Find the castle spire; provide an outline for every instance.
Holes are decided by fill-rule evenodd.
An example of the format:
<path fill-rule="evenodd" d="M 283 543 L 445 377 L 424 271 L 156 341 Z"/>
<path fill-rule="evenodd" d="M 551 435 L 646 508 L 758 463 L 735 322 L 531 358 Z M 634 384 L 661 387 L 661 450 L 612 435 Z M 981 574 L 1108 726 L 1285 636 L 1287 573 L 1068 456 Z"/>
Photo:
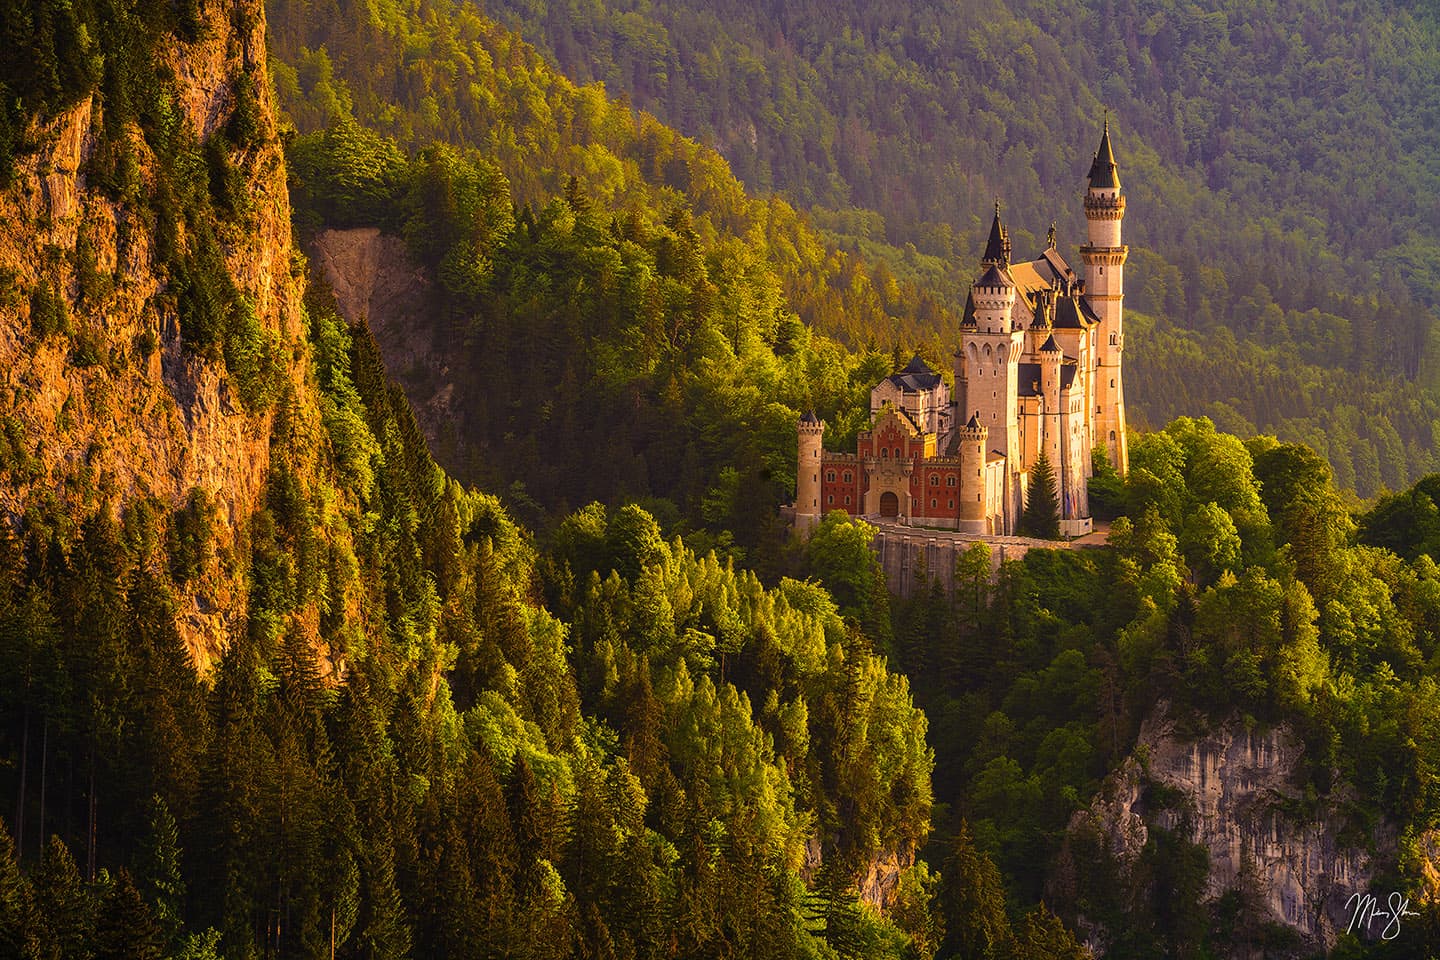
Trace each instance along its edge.
<path fill-rule="evenodd" d="M 1010 246 L 1008 234 L 1001 220 L 1001 206 L 998 197 L 995 202 L 995 212 L 985 250 L 982 260 L 982 264 L 999 266 L 1003 268 L 1009 266 Z"/>
<path fill-rule="evenodd" d="M 1093 188 L 1120 190 L 1118 171 L 1110 141 L 1108 125 L 1108 111 L 1107 109 L 1102 132 L 1102 138 L 1096 152 L 1089 174 L 1089 186 Z"/>

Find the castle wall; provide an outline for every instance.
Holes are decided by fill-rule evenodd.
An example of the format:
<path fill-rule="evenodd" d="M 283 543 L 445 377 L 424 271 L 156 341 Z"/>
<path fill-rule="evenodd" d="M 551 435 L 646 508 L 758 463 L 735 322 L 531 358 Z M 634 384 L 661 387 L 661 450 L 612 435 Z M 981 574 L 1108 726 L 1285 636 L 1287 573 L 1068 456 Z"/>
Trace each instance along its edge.
<path fill-rule="evenodd" d="M 865 489 L 863 463 L 854 455 L 841 455 L 825 453 L 822 463 L 820 497 L 822 508 L 822 515 L 836 509 L 844 510 L 852 515 L 859 515 Z"/>
<path fill-rule="evenodd" d="M 877 531 L 873 545 L 886 577 L 890 592 L 903 597 L 912 596 L 938 578 L 946 593 L 954 591 L 954 573 L 956 560 L 977 542 L 985 542 L 991 552 L 991 571 L 994 576 L 1004 561 L 1022 559 L 1029 550 L 1036 548 L 1053 548 L 1053 544 L 1018 538 L 967 538 L 953 534 L 931 535 L 924 531 L 904 532 L 880 526 Z"/>

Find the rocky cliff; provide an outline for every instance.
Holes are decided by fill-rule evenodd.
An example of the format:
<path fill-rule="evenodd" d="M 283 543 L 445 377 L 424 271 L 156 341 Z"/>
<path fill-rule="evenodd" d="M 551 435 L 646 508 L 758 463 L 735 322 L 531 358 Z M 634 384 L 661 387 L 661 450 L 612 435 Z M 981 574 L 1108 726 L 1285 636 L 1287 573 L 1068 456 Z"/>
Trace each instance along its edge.
<path fill-rule="evenodd" d="M 182 334 L 183 284 L 173 264 L 196 247 L 198 228 L 213 232 L 219 263 L 210 266 L 273 347 L 275 393 L 291 397 L 302 388 L 300 287 L 292 267 L 289 206 L 267 82 L 264 10 L 259 0 L 200 4 L 190 42 L 179 35 L 161 37 L 156 49 L 163 62 L 149 109 L 163 121 L 107 123 L 101 89 L 26 131 L 10 186 L 0 193 L 0 406 L 6 438 L 0 470 L 0 512 L 11 524 L 41 499 L 75 511 L 112 510 L 146 498 L 168 510 L 180 506 L 198 488 L 219 506 L 209 565 L 180 598 L 179 627 L 203 670 L 244 615 L 238 532 L 261 494 L 270 463 L 270 436 L 277 403 L 246 405 L 224 358 L 193 349 Z M 169 184 L 206 177 L 244 213 L 199 223 L 187 213 L 163 250 L 160 210 L 171 194 Z M 157 146 L 163 137 L 184 145 L 182 156 L 207 158 L 210 166 L 177 170 Z M 250 130 L 243 143 L 212 148 L 243 102 Z M 96 154 L 125 157 L 105 186 L 96 182 Z"/>
<path fill-rule="evenodd" d="M 426 316 L 431 290 L 429 279 L 414 261 L 404 241 L 372 227 L 321 231 L 307 247 L 317 274 L 331 287 L 339 314 L 351 323 L 367 325 L 383 356 L 388 374 L 402 386 L 436 459 L 454 475 L 460 466 L 454 455 L 459 448 L 458 414 L 453 401 L 456 388 L 446 350 L 453 345 L 437 341 L 435 326 Z"/>
<path fill-rule="evenodd" d="M 1395 861 L 1395 833 L 1383 825 L 1366 834 L 1346 815 L 1344 795 L 1317 800 L 1298 786 L 1304 745 L 1290 727 L 1251 728 L 1234 718 L 1197 737 L 1182 735 L 1162 705 L 1142 726 L 1135 753 L 1106 783 L 1098 799 L 1071 819 L 1069 837 L 1098 836 L 1117 866 L 1123 883 L 1144 884 L 1136 868 L 1155 830 L 1169 831 L 1203 849 L 1209 861 L 1203 897 L 1212 904 L 1230 893 L 1251 912 L 1250 927 L 1292 930 L 1298 954 L 1332 946 L 1351 921 L 1351 896 L 1368 892 L 1379 871 Z M 1111 932 L 1083 915 L 1079 921 L 1099 955 L 1111 939 Z"/>

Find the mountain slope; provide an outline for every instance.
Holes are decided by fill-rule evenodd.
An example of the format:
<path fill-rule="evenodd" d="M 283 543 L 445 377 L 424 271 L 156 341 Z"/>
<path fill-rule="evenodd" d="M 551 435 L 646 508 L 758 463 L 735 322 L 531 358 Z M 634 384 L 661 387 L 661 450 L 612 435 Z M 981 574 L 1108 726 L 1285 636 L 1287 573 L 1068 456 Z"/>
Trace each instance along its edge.
<path fill-rule="evenodd" d="M 599 79 L 681 130 L 719 148 L 747 183 L 816 207 L 813 215 L 843 246 L 886 259 L 901 276 L 921 276 L 938 292 L 962 300 L 994 196 L 1003 198 L 1018 248 L 1038 248 L 1052 218 L 1067 252 L 1084 234 L 1076 194 L 1103 106 L 1111 109 L 1131 204 L 1126 236 L 1133 247 L 1127 305 L 1208 339 L 1230 330 L 1243 367 L 1265 364 L 1267 349 L 1287 354 L 1272 399 L 1257 400 L 1226 362 L 1188 388 L 1202 406 L 1226 404 L 1242 423 L 1304 440 L 1336 431 L 1304 406 L 1304 386 L 1319 379 L 1363 403 L 1357 437 L 1326 450 L 1340 475 L 1367 497 L 1381 487 L 1368 461 L 1398 433 L 1402 483 L 1435 468 L 1430 433 L 1437 411 L 1436 275 L 1429 265 L 1440 248 L 1436 128 L 1440 30 L 1426 5 L 1087 2 L 1060 9 L 1050 2 L 889 5 L 734 2 L 536 3 L 503 0 L 489 7 L 579 80 Z M 1156 425 L 1189 412 L 1153 380 L 1132 379 L 1132 408 Z M 1185 354 L 1161 339 L 1144 358 L 1163 381 L 1189 373 Z M 927 255 L 941 258 L 945 272 L 926 265 Z"/>
<path fill-rule="evenodd" d="M 6 61 L 2 342 L 7 353 L 0 508 L 0 790 L 15 803 L 0 850 L 0 936 L 20 955 L 439 957 L 524 951 L 529 956 L 834 955 L 841 942 L 892 957 L 925 942 L 934 877 L 913 855 L 929 829 L 931 756 L 907 687 L 818 586 L 788 579 L 771 588 L 729 562 L 669 539 L 643 509 L 590 507 L 569 519 L 547 553 L 487 494 L 460 486 L 438 467 L 368 333 L 338 320 L 290 241 L 284 167 L 267 83 L 264 10 L 253 2 L 120 8 L 98 2 L 6 4 L 3 31 L 42 21 L 33 87 Z M 858 899 L 862 885 L 890 914 Z"/>
<path fill-rule="evenodd" d="M 301 388 L 302 370 L 289 358 L 303 334 L 299 284 L 292 274 L 289 210 L 280 150 L 265 90 L 265 25 L 257 10 L 202 15 L 171 44 L 158 43 L 149 15 L 84 4 L 70 13 L 109 44 L 80 51 L 93 72 L 74 75 L 64 91 L 49 90 L 33 121 L 12 134 L 8 187 L 0 196 L 0 331 L 0 377 L 7 399 L 3 505 L 12 518 L 32 507 L 65 511 L 83 503 L 127 504 L 151 499 L 163 510 L 201 501 L 214 508 L 218 524 L 212 550 L 222 556 L 242 548 L 236 538 L 264 491 L 275 405 L 280 396 Z M 244 612 L 237 568 L 211 564 L 181 592 L 179 626 L 201 665 L 217 655 Z M 37 67 L 71 52 L 63 35 L 35 54 Z"/>

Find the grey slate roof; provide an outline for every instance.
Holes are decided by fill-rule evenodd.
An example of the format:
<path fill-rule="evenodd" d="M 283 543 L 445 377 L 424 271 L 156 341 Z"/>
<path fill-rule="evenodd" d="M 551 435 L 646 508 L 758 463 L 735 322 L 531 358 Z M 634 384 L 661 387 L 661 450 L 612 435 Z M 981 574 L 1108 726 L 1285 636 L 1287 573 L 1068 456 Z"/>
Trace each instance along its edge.
<path fill-rule="evenodd" d="M 1052 325 L 1057 328 L 1086 328 L 1099 322 L 1093 310 L 1079 298 L 1071 297 L 1060 297 L 1056 300 L 1055 313 Z"/>
<path fill-rule="evenodd" d="M 933 370 L 917 355 L 900 371 L 885 379 L 905 392 L 923 392 L 935 388 L 941 381 L 941 376 Z"/>
<path fill-rule="evenodd" d="M 1014 287 L 1013 283 L 1007 275 L 995 265 L 991 264 L 982 276 L 975 282 L 974 287 Z"/>
<path fill-rule="evenodd" d="M 1040 363 L 1020 363 L 1017 367 L 1018 389 L 1018 396 L 1041 396 L 1040 384 L 1042 376 L 1042 371 Z"/>
<path fill-rule="evenodd" d="M 1091 188 L 1120 189 L 1120 184 L 1117 167 L 1110 142 L 1107 117 L 1102 134 L 1102 138 L 1089 172 L 1089 184 Z"/>

